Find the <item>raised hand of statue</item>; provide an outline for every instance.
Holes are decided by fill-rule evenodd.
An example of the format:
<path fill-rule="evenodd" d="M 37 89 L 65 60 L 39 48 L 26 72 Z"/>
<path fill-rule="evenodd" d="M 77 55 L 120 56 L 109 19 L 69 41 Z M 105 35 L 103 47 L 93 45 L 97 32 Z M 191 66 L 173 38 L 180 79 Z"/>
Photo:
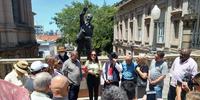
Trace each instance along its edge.
<path fill-rule="evenodd" d="M 84 13 L 85 12 L 88 10 L 88 6 L 85 6 L 83 9 Z"/>

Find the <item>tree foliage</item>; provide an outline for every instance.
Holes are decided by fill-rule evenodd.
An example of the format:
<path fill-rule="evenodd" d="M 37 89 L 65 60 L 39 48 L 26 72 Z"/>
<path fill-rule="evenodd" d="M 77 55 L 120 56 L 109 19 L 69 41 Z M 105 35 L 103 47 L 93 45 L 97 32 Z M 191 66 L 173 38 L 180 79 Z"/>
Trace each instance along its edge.
<path fill-rule="evenodd" d="M 53 19 L 54 19 L 57 25 L 64 34 L 64 39 L 60 42 L 66 41 L 71 42 L 75 44 L 76 36 L 79 31 L 80 27 L 79 26 L 79 15 L 85 5 L 89 6 L 88 13 L 92 13 L 93 14 L 93 18 L 92 23 L 94 26 L 93 38 L 92 44 L 93 48 L 98 50 L 99 51 L 104 51 L 108 52 L 108 53 L 112 51 L 113 30 L 113 28 L 114 21 L 113 20 L 116 9 L 114 6 L 110 6 L 105 4 L 104 5 L 100 7 L 96 5 L 93 4 L 87 0 L 85 0 L 83 3 L 79 2 L 72 2 L 72 4 L 70 5 L 66 5 L 66 6 L 61 12 L 57 13 Z"/>

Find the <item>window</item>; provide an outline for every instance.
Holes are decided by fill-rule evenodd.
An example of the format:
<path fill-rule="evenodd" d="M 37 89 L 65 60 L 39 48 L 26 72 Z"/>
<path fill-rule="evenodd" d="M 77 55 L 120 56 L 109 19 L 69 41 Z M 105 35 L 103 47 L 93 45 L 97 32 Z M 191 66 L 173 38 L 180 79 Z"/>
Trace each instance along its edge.
<path fill-rule="evenodd" d="M 197 9 L 196 9 L 198 5 L 197 0 L 188 0 L 188 9 L 189 13 L 196 13 L 197 11 Z"/>
<path fill-rule="evenodd" d="M 151 6 L 152 5 L 145 5 L 147 6 L 145 11 L 146 13 L 145 12 L 146 16 L 150 16 L 151 14 L 151 9 L 152 11 Z"/>
<path fill-rule="evenodd" d="M 120 24 L 120 31 L 121 39 L 123 39 L 122 30 L 122 24 Z"/>
<path fill-rule="evenodd" d="M 130 18 L 132 21 L 133 19 L 133 13 L 131 13 Z"/>
<path fill-rule="evenodd" d="M 117 34 L 116 38 L 119 39 L 119 30 L 118 21 L 117 23 Z"/>
<path fill-rule="evenodd" d="M 149 37 L 150 28 L 150 24 L 148 24 L 150 23 L 146 24 L 146 27 L 147 37 Z"/>
<path fill-rule="evenodd" d="M 155 27 L 154 31 L 156 32 L 157 36 L 157 43 L 164 43 L 164 22 L 155 22 L 155 24 L 154 29 Z"/>
<path fill-rule="evenodd" d="M 126 18 L 125 21 L 125 40 L 128 40 L 128 18 Z"/>
<path fill-rule="evenodd" d="M 182 0 L 173 0 L 173 9 L 178 9 L 182 8 Z"/>
<path fill-rule="evenodd" d="M 179 21 L 177 20 L 178 21 L 174 21 L 174 34 L 176 39 L 178 39 L 179 35 Z"/>
<path fill-rule="evenodd" d="M 138 41 L 141 41 L 142 39 L 142 15 L 138 15 L 137 18 L 138 30 Z"/>
<path fill-rule="evenodd" d="M 132 42 L 133 36 L 133 22 L 130 22 L 130 26 L 131 36 L 130 38 Z"/>

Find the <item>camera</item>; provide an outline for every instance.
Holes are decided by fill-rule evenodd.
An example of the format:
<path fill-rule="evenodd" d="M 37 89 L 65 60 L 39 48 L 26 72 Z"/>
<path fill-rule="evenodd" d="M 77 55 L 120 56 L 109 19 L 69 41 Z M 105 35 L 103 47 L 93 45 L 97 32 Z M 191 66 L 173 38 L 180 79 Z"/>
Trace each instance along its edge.
<path fill-rule="evenodd" d="M 185 72 L 184 77 L 182 80 L 183 82 L 187 82 L 188 86 L 190 89 L 191 91 L 193 86 L 192 76 L 194 76 L 190 73 L 186 73 Z"/>

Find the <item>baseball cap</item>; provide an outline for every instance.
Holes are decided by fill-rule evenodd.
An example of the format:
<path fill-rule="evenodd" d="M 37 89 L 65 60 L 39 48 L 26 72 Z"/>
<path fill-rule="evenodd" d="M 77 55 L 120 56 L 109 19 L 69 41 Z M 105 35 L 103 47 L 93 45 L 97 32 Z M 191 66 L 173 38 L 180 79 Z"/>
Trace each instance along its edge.
<path fill-rule="evenodd" d="M 35 72 L 41 70 L 41 69 L 49 67 L 48 64 L 44 63 L 43 63 L 40 61 L 34 61 L 31 65 L 30 70 L 31 68 L 31 72 Z"/>

